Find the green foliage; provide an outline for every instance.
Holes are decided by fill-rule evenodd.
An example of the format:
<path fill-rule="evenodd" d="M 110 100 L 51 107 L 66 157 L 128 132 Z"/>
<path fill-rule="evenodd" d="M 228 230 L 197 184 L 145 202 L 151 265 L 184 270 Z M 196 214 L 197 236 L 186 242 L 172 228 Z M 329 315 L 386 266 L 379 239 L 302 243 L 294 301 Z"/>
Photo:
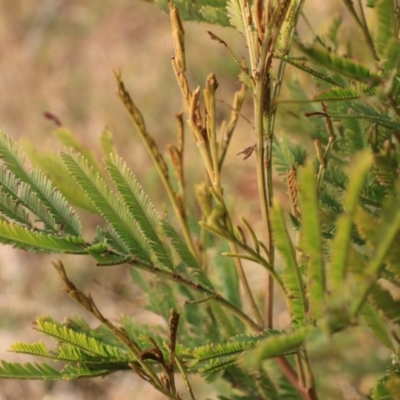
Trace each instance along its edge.
<path fill-rule="evenodd" d="M 173 2 L 177 7 L 183 20 L 202 22 L 206 22 L 216 24 L 223 26 L 229 26 L 229 21 L 225 11 L 227 0 L 202 0 L 194 2 L 185 0 L 178 0 Z M 154 3 L 166 12 L 168 9 L 168 0 L 145 0 Z"/>
<path fill-rule="evenodd" d="M 375 6 L 377 18 L 376 37 L 375 41 L 377 51 L 380 56 L 384 56 L 389 42 L 393 37 L 397 37 L 397 31 L 395 15 L 395 5 L 393 1 L 389 0 L 379 0 Z"/>
<path fill-rule="evenodd" d="M 275 204 L 272 212 L 271 219 L 274 231 L 275 242 L 276 248 L 280 251 L 285 262 L 285 267 L 280 275 L 286 294 L 286 298 L 289 299 L 289 304 L 293 318 L 293 322 L 297 325 L 302 326 L 305 324 L 306 317 L 305 316 L 307 308 L 303 287 L 304 285 L 299 266 L 297 263 L 295 250 L 286 227 L 281 208 L 280 208 L 278 203 Z"/>
<path fill-rule="evenodd" d="M 370 85 L 376 85 L 379 81 L 379 77 L 373 74 L 370 69 L 362 65 L 356 63 L 349 59 L 342 57 L 330 52 L 323 48 L 316 46 L 317 45 L 307 47 L 300 44 L 298 44 L 299 49 L 311 60 L 331 71 L 345 77 Z"/>
<path fill-rule="evenodd" d="M 55 137 L 68 149 L 59 156 L 39 150 L 27 142 L 26 147 L 34 167 L 29 170 L 17 142 L 0 132 L 0 243 L 35 252 L 85 254 L 91 256 L 100 267 L 128 264 L 133 283 L 145 294 L 146 308 L 165 320 L 163 325 L 142 325 L 126 315 L 116 324 L 104 316 L 93 299 L 71 281 L 61 261 L 53 264 L 64 283 L 67 294 L 101 323 L 96 330 L 83 320 L 75 318 L 60 324 L 48 318 L 38 319 L 34 329 L 58 342 L 52 351 L 42 343 L 14 343 L 11 351 L 61 362 L 59 370 L 47 364 L 20 364 L 1 361 L 0 378 L 55 380 L 102 376 L 120 370 L 136 373 L 169 399 L 180 399 L 174 378 L 180 374 L 193 400 L 196 396 L 190 384 L 190 374 L 197 373 L 217 382 L 222 389 L 219 399 L 325 399 L 324 380 L 314 372 L 312 355 L 340 331 L 353 332 L 355 326 L 366 329 L 386 351 L 392 352 L 393 364 L 389 360 L 371 392 L 372 399 L 397 398 L 399 390 L 399 338 L 400 306 L 396 293 L 400 285 L 400 193 L 399 170 L 400 90 L 398 20 L 393 0 L 369 2 L 378 23 L 373 35 L 362 13 L 349 1 L 343 1 L 364 39 L 370 57 L 356 60 L 351 53 L 352 42 L 341 45 L 342 18 L 334 18 L 326 34 L 315 36 L 313 44 L 306 46 L 294 35 L 304 1 L 261 2 L 241 0 L 217 1 L 153 0 L 159 7 L 170 10 L 175 52 L 173 64 L 191 134 L 198 147 L 205 173 L 204 180 L 195 187 L 199 208 L 188 203 L 190 187 L 186 183 L 184 117 L 179 116 L 178 145 L 169 145 L 170 161 L 166 162 L 119 73 L 115 73 L 119 96 L 154 163 L 169 200 L 161 216 L 125 162 L 118 156 L 109 131 L 103 133 L 104 166 L 66 127 L 55 130 Z M 230 120 L 218 120 L 215 75 L 208 75 L 204 91 L 191 90 L 186 71 L 184 32 L 181 18 L 233 27 L 242 34 L 249 53 L 247 60 L 237 61 L 239 79 L 246 84 L 235 94 Z M 254 154 L 260 205 L 237 215 L 222 174 L 225 158 L 248 87 L 253 102 L 255 143 L 241 152 L 248 159 Z M 84 209 L 102 218 L 94 239 L 83 238 L 81 223 L 73 206 Z M 248 279 L 248 261 L 269 277 L 260 297 Z M 277 308 L 274 295 L 279 291 L 284 300 L 287 323 L 274 329 Z M 295 136 L 285 134 L 289 118 L 276 118 L 282 110 L 296 117 Z M 287 189 L 287 197 L 274 182 L 273 168 Z M 289 82 L 285 78 L 286 67 L 300 74 Z M 286 85 L 290 98 L 281 99 L 282 84 Z M 238 60 L 225 42 L 212 35 Z M 277 134 L 278 122 L 283 133 Z M 340 53 L 345 46 L 349 54 Z"/>
<path fill-rule="evenodd" d="M 372 305 L 367 302 L 364 305 L 361 311 L 362 317 L 373 333 L 381 343 L 389 349 L 394 350 L 393 344 L 386 326 L 384 322 L 380 316 L 378 312 Z"/>
<path fill-rule="evenodd" d="M 299 244 L 307 259 L 305 262 L 307 273 L 306 277 L 307 281 L 308 301 L 309 305 L 308 310 L 311 318 L 316 320 L 321 318 L 323 314 L 323 306 L 326 289 L 325 264 L 322 245 L 321 228 L 318 213 L 318 204 L 316 183 L 314 177 L 315 173 L 312 164 L 308 164 L 301 172 L 303 173 L 299 178 L 299 193 L 300 207 L 302 211 L 302 235 Z"/>

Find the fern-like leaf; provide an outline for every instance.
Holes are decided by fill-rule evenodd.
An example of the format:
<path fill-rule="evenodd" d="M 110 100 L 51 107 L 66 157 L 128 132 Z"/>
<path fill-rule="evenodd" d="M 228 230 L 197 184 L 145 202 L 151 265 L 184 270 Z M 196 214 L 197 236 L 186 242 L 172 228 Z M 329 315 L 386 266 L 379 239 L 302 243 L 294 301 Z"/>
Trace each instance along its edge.
<path fill-rule="evenodd" d="M 347 188 L 347 193 L 343 203 L 346 214 L 341 215 L 338 220 L 336 226 L 336 231 L 335 236 L 331 244 L 331 252 L 332 256 L 328 268 L 328 283 L 333 291 L 338 291 L 336 296 L 340 296 L 340 288 L 343 283 L 347 266 L 347 261 L 351 244 L 352 224 L 353 217 L 357 206 L 358 196 L 366 176 L 370 168 L 372 159 L 368 153 L 363 153 L 353 161 L 354 165 L 352 169 Z"/>
<path fill-rule="evenodd" d="M 310 163 L 302 169 L 299 180 L 299 190 L 302 214 L 302 224 L 301 247 L 307 257 L 307 290 L 309 305 L 309 309 L 313 318 L 318 319 L 322 317 L 324 300 L 325 286 L 325 265 L 323 255 L 321 230 L 319 218 L 319 206 L 317 198 L 317 189 L 315 179 L 315 173 L 313 165 Z"/>
<path fill-rule="evenodd" d="M 375 7 L 377 17 L 377 21 L 375 43 L 377 52 L 380 56 L 384 56 L 387 47 L 390 40 L 395 37 L 396 31 L 395 8 L 393 0 L 379 0 Z"/>
<path fill-rule="evenodd" d="M 117 156 L 111 155 L 107 163 L 108 171 L 120 194 L 126 206 L 139 226 L 149 242 L 150 247 L 156 256 L 158 262 L 163 266 L 171 270 L 174 269 L 174 262 L 170 251 L 159 238 L 157 232 L 159 217 L 152 204 L 135 178 L 122 159 Z"/>
<path fill-rule="evenodd" d="M 124 250 L 124 254 L 131 254 L 144 261 L 151 262 L 151 255 L 147 241 L 143 234 L 138 227 L 136 222 L 123 202 L 120 197 L 111 191 L 100 175 L 88 162 L 81 154 L 67 154 L 63 153 L 61 156 L 70 174 L 74 177 L 81 188 L 85 192 L 99 212 L 106 219 L 110 226 L 109 234 Z"/>
<path fill-rule="evenodd" d="M 200 13 L 204 20 L 208 22 L 208 23 L 217 24 L 223 26 L 228 26 L 230 25 L 230 21 L 226 14 L 225 9 L 222 7 L 217 7 L 210 5 L 206 5 L 200 8 Z"/>
<path fill-rule="evenodd" d="M 331 71 L 338 74 L 360 82 L 374 86 L 381 80 L 376 76 L 366 66 L 356 63 L 347 58 L 341 57 L 322 48 L 314 45 L 307 47 L 298 43 L 299 49 L 310 58 L 310 59 Z"/>
<path fill-rule="evenodd" d="M 76 214 L 69 205 L 62 194 L 58 190 L 53 188 L 50 180 L 38 169 L 28 170 L 24 167 L 24 159 L 20 152 L 18 145 L 4 133 L 0 131 L 0 157 L 9 170 L 21 183 L 25 184 L 26 188 L 37 197 L 39 201 L 43 204 L 42 211 L 46 208 L 48 209 L 47 214 L 50 214 L 57 224 L 61 225 L 66 233 L 78 236 L 81 234 L 81 224 Z M 40 214 L 39 217 L 43 218 L 45 214 Z"/>
<path fill-rule="evenodd" d="M 227 7 L 226 5 L 228 17 L 230 21 L 230 24 L 240 32 L 245 35 L 246 31 L 242 17 L 242 14 L 240 4 L 240 0 L 228 0 L 227 3 Z"/>
<path fill-rule="evenodd" d="M 38 363 L 34 364 L 28 363 L 23 364 L 1 361 L 0 370 L 0 379 L 41 380 L 69 380 L 86 377 L 86 378 L 106 375 L 112 371 L 97 369 L 91 369 L 85 365 L 79 365 L 75 366 L 67 365 L 63 370 L 58 371 L 44 363 Z"/>
<path fill-rule="evenodd" d="M 194 371 L 197 371 L 203 374 L 213 373 L 226 368 L 235 364 L 241 354 L 255 348 L 266 340 L 266 338 L 277 337 L 280 333 L 280 331 L 272 330 L 267 330 L 257 335 L 241 335 L 230 338 L 227 342 L 216 344 L 210 344 L 198 347 L 190 351 L 190 355 L 195 359 L 189 363 L 189 368 Z"/>
<path fill-rule="evenodd" d="M 183 1 L 179 0 L 172 3 L 179 9 L 180 17 L 184 20 L 213 23 L 223 26 L 229 26 L 229 21 L 224 11 L 226 3 L 226 0 L 203 0 L 194 2 L 192 1 Z M 146 0 L 155 4 L 165 11 L 168 11 L 168 0 Z"/>
<path fill-rule="evenodd" d="M 13 344 L 12 344 L 10 348 L 10 351 L 18 353 L 20 353 L 44 357 L 49 355 L 49 352 L 47 348 L 43 342 L 29 343 L 31 344 L 21 342 L 17 342 Z"/>
<path fill-rule="evenodd" d="M 306 62 L 300 62 L 287 56 L 281 56 L 277 55 L 277 59 L 278 58 L 295 67 L 305 72 L 309 75 L 311 75 L 318 79 L 328 83 L 335 86 L 340 86 L 338 83 L 329 76 L 313 69 L 309 67 L 304 63 Z"/>
<path fill-rule="evenodd" d="M 63 374 L 44 363 L 36 364 L 25 363 L 23 364 L 15 363 L 11 362 L 1 361 L 0 370 L 0 379 L 15 379 L 38 380 L 55 380 L 64 379 Z M 74 379 L 72 377 L 68 379 Z"/>
<path fill-rule="evenodd" d="M 300 274 L 300 270 L 297 264 L 295 250 L 293 246 L 292 241 L 287 231 L 280 204 L 275 202 L 271 214 L 271 218 L 274 235 L 275 245 L 284 259 L 284 269 L 280 275 L 286 292 L 286 298 L 289 304 L 288 305 L 292 313 L 293 322 L 297 325 L 302 326 L 306 323 L 306 308 L 307 308 L 305 296 L 303 288 L 304 285 Z"/>
<path fill-rule="evenodd" d="M 0 186 L 0 213 L 4 216 L 14 221 L 15 222 L 28 227 L 32 227 L 32 223 L 30 219 L 29 213 L 27 211 L 23 206 L 13 195 L 8 193 L 4 189 L 4 187 Z"/>
<path fill-rule="evenodd" d="M 358 293 L 354 298 L 352 304 L 352 311 L 354 315 L 361 309 L 373 284 L 378 278 L 383 267 L 383 263 L 390 255 L 390 251 L 393 247 L 397 235 L 400 230 L 400 212 L 398 209 L 398 198 L 390 204 L 386 204 L 385 210 L 386 214 L 379 223 L 378 230 L 380 233 L 373 255 L 370 259 L 364 271 L 365 281 L 358 286 Z"/>
<path fill-rule="evenodd" d="M 389 320 L 396 324 L 400 324 L 400 300 L 394 299 L 392 295 L 389 291 L 378 284 L 376 284 L 371 292 L 370 296 L 375 305 L 380 309 Z"/>
<path fill-rule="evenodd" d="M 246 357 L 251 365 L 257 364 L 263 360 L 275 357 L 292 352 L 296 352 L 300 346 L 304 343 L 307 337 L 313 329 L 309 327 L 303 327 L 295 331 L 289 332 L 283 332 L 277 335 L 273 335 L 267 338 L 255 349 L 247 353 Z"/>
<path fill-rule="evenodd" d="M 306 157 L 306 153 L 303 147 L 298 144 L 294 143 L 290 140 L 288 136 L 284 136 L 274 142 L 273 154 L 274 160 L 274 167 L 278 174 L 283 177 L 286 177 L 286 173 L 291 170 L 293 165 L 300 166 L 304 164 Z"/>
<path fill-rule="evenodd" d="M 335 87 L 321 92 L 314 96 L 314 101 L 325 101 L 323 102 L 332 101 L 339 101 L 354 100 L 367 97 L 376 95 L 377 90 L 374 88 L 370 88 L 364 84 L 361 88 L 349 88 Z"/>
<path fill-rule="evenodd" d="M 392 350 L 395 350 L 389 334 L 388 330 L 377 309 L 370 303 L 366 302 L 362 308 L 360 313 L 363 319 L 374 335 L 384 346 Z"/>
<path fill-rule="evenodd" d="M 100 357 L 104 359 L 117 360 L 121 360 L 134 359 L 134 356 L 123 350 L 119 347 L 109 345 L 98 340 L 84 333 L 77 332 L 67 327 L 45 319 L 38 319 L 36 322 L 36 329 L 40 332 L 46 335 L 54 338 L 64 343 L 72 345 L 88 354 Z"/>
<path fill-rule="evenodd" d="M 10 172 L 22 183 L 39 199 L 32 202 L 36 205 L 39 200 L 43 205 L 42 209 L 44 213 L 39 215 L 43 219 L 45 215 L 49 215 L 49 219 L 53 218 L 55 222 L 61 225 L 66 233 L 79 236 L 82 230 L 81 224 L 78 217 L 68 204 L 66 200 L 58 190 L 53 189 L 50 179 L 49 181 L 39 169 L 27 170 L 24 165 L 24 157 L 20 154 L 18 144 L 10 139 L 5 133 L 0 131 L 0 157 Z M 14 193 L 18 198 L 20 193 Z M 29 209 L 29 202 L 25 204 Z M 44 207 L 49 210 L 44 211 Z M 36 212 L 33 208 L 31 211 Z"/>
<path fill-rule="evenodd" d="M 171 244 L 179 256 L 184 265 L 188 268 L 191 274 L 195 276 L 197 281 L 209 289 L 213 289 L 213 286 L 206 274 L 204 272 L 201 266 L 184 241 L 174 228 L 166 219 L 161 221 L 163 231 L 167 237 L 171 239 Z"/>
<path fill-rule="evenodd" d="M 43 171 L 52 182 L 57 184 L 57 187 L 71 205 L 75 206 L 84 210 L 97 214 L 97 211 L 85 194 L 80 189 L 75 183 L 74 179 L 70 176 L 58 154 L 55 154 L 49 151 L 48 152 L 38 151 L 31 142 L 25 141 L 24 146 L 28 156 L 32 163 Z"/>
<path fill-rule="evenodd" d="M 46 229 L 53 231 L 57 231 L 57 226 L 56 221 L 53 215 L 49 211 L 45 204 L 40 198 L 33 190 L 33 188 L 25 183 L 21 183 L 19 192 L 18 196 L 22 203 L 38 217 L 40 221 L 44 223 Z"/>
<path fill-rule="evenodd" d="M 4 244 L 10 244 L 18 248 L 28 249 L 39 252 L 58 253 L 69 253 L 82 254 L 86 253 L 84 238 L 78 237 L 58 236 L 49 234 L 41 233 L 37 231 L 28 229 L 23 227 L 3 220 L 4 221 L 0 221 L 0 242 Z"/>

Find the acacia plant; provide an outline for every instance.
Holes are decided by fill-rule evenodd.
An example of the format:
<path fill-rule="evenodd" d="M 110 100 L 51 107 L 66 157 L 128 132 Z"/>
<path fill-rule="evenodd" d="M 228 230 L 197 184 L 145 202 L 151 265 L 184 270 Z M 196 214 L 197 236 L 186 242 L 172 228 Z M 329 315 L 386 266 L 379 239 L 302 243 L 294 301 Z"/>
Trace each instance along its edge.
<path fill-rule="evenodd" d="M 0 201 L 1 205 L 0 242 L 32 252 L 91 255 L 99 267 L 117 268 L 122 264 L 130 266 L 132 279 L 148 296 L 147 308 L 165 318 L 165 326 L 139 326 L 132 317 L 124 317 L 117 325 L 104 316 L 92 297 L 71 281 L 61 260 L 52 263 L 64 283 L 66 292 L 101 323 L 94 329 L 81 319 L 72 318 L 63 323 L 45 317 L 37 320 L 34 328 L 58 341 L 54 350 L 41 343 L 15 343 L 10 350 L 60 361 L 64 366 L 59 370 L 45 363 L 23 364 L 1 361 L 0 378 L 56 380 L 103 376 L 119 370 L 137 374 L 169 399 L 198 398 L 191 385 L 191 374 L 196 373 L 226 384 L 215 386 L 220 399 L 326 399 L 340 396 L 334 386 L 318 371 L 329 365 L 319 364 L 315 343 L 331 344 L 343 331 L 348 335 L 365 325 L 387 351 L 386 367 L 363 398 L 379 399 L 400 398 L 398 325 L 400 321 L 400 301 L 393 296 L 400 286 L 400 187 L 399 183 L 400 75 L 399 9 L 396 0 L 342 1 L 359 30 L 366 53 L 357 59 L 352 52 L 353 42 L 343 43 L 340 18 L 332 19 L 328 32 L 305 45 L 297 31 L 298 21 L 306 17 L 302 12 L 303 0 L 219 0 L 177 1 L 154 0 L 160 7 L 169 10 L 175 54 L 171 61 L 182 95 L 183 111 L 178 117 L 178 142 L 169 146 L 169 163 L 160 151 L 119 72 L 115 73 L 119 96 L 153 162 L 166 191 L 175 218 L 161 217 L 125 163 L 118 155 L 108 135 L 103 136 L 104 166 L 78 143 L 64 127 L 56 135 L 68 148 L 58 157 L 30 152 L 34 169 L 26 168 L 19 146 L 3 132 L 0 137 Z M 213 45 L 223 45 L 236 62 L 241 84 L 231 103 L 230 118 L 220 122 L 216 116 L 218 78 L 211 72 L 203 89 L 191 87 L 186 74 L 184 19 L 209 22 L 237 29 L 249 53 L 243 61 L 233 53 L 226 41 L 210 32 Z M 236 215 L 227 203 L 221 171 L 246 97 L 253 104 L 253 135 L 243 153 L 247 161 L 256 163 L 261 229 L 252 226 L 245 215 Z M 185 185 L 185 140 L 195 140 L 206 175 L 194 188 L 199 208 L 188 205 L 188 192 L 194 189 Z M 83 208 L 105 218 L 93 241 L 82 237 L 81 222 L 73 207 Z M 280 111 L 288 108 L 296 118 L 296 131 L 303 134 L 301 143 L 283 133 L 276 134 L 276 121 Z M 249 262 L 255 263 L 266 278 L 261 300 L 248 282 L 246 267 Z M 275 295 L 279 293 L 284 297 L 291 324 L 274 328 Z M 287 203 L 276 200 L 273 173 L 279 174 L 287 189 Z M 374 30 L 367 24 L 364 7 L 370 7 L 375 23 Z M 183 381 L 188 392 L 179 394 L 177 380 Z M 296 71 L 296 78 L 284 79 L 286 70 Z M 72 193 L 74 181 L 82 191 Z M 285 83 L 285 98 L 280 94 Z"/>

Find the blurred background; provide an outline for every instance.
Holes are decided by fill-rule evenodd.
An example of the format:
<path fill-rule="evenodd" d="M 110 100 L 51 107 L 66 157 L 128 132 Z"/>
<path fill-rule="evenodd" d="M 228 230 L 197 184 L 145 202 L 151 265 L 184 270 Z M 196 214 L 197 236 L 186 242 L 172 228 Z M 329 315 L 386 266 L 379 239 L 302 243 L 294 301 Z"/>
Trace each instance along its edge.
<path fill-rule="evenodd" d="M 164 152 L 168 143 L 177 141 L 175 114 L 181 110 L 180 94 L 170 62 L 173 50 L 168 16 L 151 4 L 137 0 L 58 0 L 14 1 L 0 0 L 0 128 L 17 140 L 30 140 L 40 151 L 63 150 L 53 136 L 54 122 L 44 117 L 44 113 L 51 112 L 88 147 L 100 155 L 99 137 L 106 127 L 113 132 L 115 145 L 157 205 L 162 208 L 163 192 L 156 174 L 151 168 L 150 160 L 115 93 L 116 87 L 111 69 L 121 69 L 126 86 L 145 117 L 150 132 Z M 72 314 L 91 318 L 63 293 L 61 283 L 50 263 L 57 258 L 30 254 L 1 245 L 0 250 L 0 359 L 23 361 L 29 357 L 6 352 L 14 341 L 38 341 L 44 338 L 30 328 L 37 316 L 48 315 L 60 321 Z M 0 400 L 29 399 L 85 400 L 100 399 L 154 399 L 163 398 L 133 374 L 117 373 L 104 378 L 56 383 L 9 381 L 0 381 Z M 191 88 L 204 84 L 207 75 L 214 71 L 219 82 L 218 97 L 230 105 L 234 91 L 239 89 L 236 66 L 222 45 L 211 41 L 206 30 L 211 30 L 227 41 L 239 58 L 247 56 L 242 38 L 235 31 L 205 24 L 185 23 L 188 67 Z M 107 318 L 117 321 L 122 313 L 133 316 L 139 321 L 146 321 L 149 315 L 141 309 L 143 299 L 139 289 L 131 283 L 127 270 L 122 267 L 97 270 L 94 260 L 84 257 L 62 257 L 74 283 L 91 293 Z M 242 118 L 228 154 L 224 178 L 232 200 L 240 194 L 240 202 L 233 205 L 252 222 L 259 220 L 255 171 L 252 158 L 244 162 L 236 154 L 254 142 L 252 126 Z M 331 363 L 331 372 L 336 374 L 331 384 L 339 387 L 336 393 L 346 400 L 359 398 L 346 374 L 362 372 L 361 364 L 366 348 L 373 348 L 375 341 L 361 332 L 357 338 L 347 340 L 350 347 L 363 343 L 350 360 L 352 372 L 342 371 L 340 361 Z M 326 29 L 333 17 L 343 15 L 344 20 L 349 19 L 339 0 L 327 2 L 307 1 L 305 10 L 316 31 Z M 188 171 L 188 186 L 202 178 L 203 171 L 196 162 L 196 147 L 188 137 L 187 143 Z M 86 232 L 89 237 L 99 221 L 82 212 Z M 245 117 L 252 119 L 251 98 L 241 110 Z M 229 115 L 229 107 L 222 102 L 218 106 L 220 119 Z M 203 381 L 195 380 L 196 385 L 204 388 L 204 398 L 213 396 Z M 252 286 L 259 286 L 259 276 L 254 272 L 250 278 Z M 365 383 L 357 380 L 357 387 L 368 390 L 368 375 Z M 302 24 L 300 28 L 305 38 L 311 39 L 311 34 Z M 344 35 L 358 33 L 345 24 Z M 341 357 L 334 342 L 329 353 L 336 352 L 337 360 Z M 277 323 L 283 325 L 287 322 L 283 313 Z M 277 131 L 286 129 L 282 121 Z"/>

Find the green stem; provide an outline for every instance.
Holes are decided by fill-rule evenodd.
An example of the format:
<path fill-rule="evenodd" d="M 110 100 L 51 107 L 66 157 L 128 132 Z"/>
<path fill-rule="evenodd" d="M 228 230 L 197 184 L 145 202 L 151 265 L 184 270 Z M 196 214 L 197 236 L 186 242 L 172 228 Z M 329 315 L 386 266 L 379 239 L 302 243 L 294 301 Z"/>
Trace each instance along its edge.
<path fill-rule="evenodd" d="M 262 69 L 258 73 L 256 84 L 256 91 L 254 100 L 255 114 L 256 151 L 257 182 L 258 186 L 259 196 L 263 226 L 266 232 L 268 246 L 267 247 L 271 259 L 271 246 L 273 247 L 269 213 L 269 204 L 267 194 L 265 167 L 264 163 L 265 157 L 264 118 L 264 84 L 265 74 L 270 73 Z M 272 328 L 272 313 L 273 303 L 272 282 L 269 272 L 266 278 L 266 294 L 265 315 L 264 322 L 266 328 Z M 268 48 L 266 39 L 263 44 L 262 53 L 259 62 L 263 69 L 264 66 Z M 270 258 L 269 263 L 272 269 L 271 260 Z"/>
<path fill-rule="evenodd" d="M 271 105 L 271 101 L 276 97 L 271 96 L 272 92 L 270 72 L 272 65 L 273 55 L 281 28 L 286 16 L 286 13 L 290 6 L 291 1 L 289 0 L 283 2 L 279 11 L 273 24 L 273 29 L 270 34 L 266 34 L 262 43 L 261 52 L 258 62 L 258 66 L 254 80 L 256 84 L 254 101 L 255 113 L 255 118 L 257 166 L 257 177 L 263 225 L 266 232 L 269 256 L 269 264 L 273 270 L 275 254 L 272 230 L 272 226 L 270 220 L 270 209 L 272 205 L 273 193 L 272 160 L 273 131 L 276 109 L 276 105 Z M 264 320 L 266 328 L 272 328 L 273 324 L 273 280 L 270 274 L 267 274 L 266 279 L 265 314 Z"/>

